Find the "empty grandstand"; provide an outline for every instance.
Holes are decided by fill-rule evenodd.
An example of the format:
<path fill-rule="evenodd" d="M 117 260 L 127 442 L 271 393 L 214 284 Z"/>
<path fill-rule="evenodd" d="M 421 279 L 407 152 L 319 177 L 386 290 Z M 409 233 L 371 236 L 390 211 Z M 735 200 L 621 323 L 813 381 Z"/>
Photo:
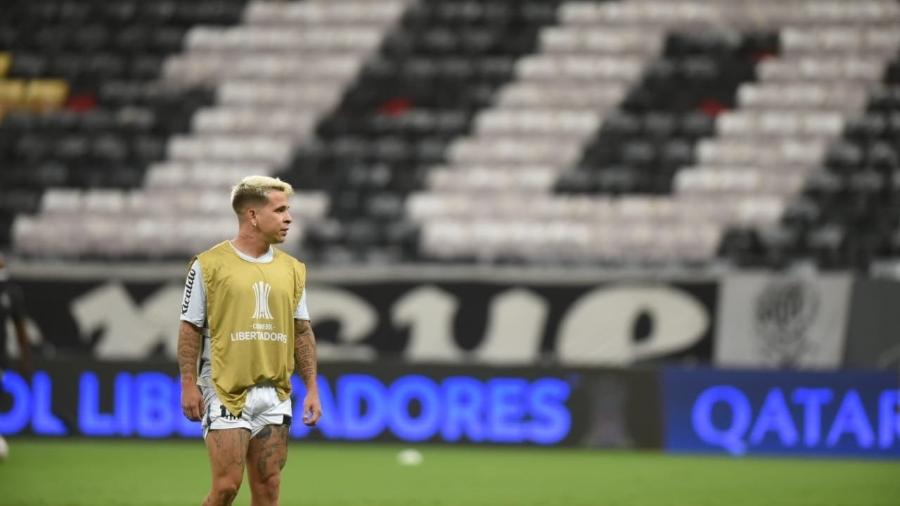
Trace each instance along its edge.
<path fill-rule="evenodd" d="M 799 260 L 827 268 L 868 269 L 872 262 L 898 255 L 898 117 L 900 105 L 900 4 L 892 0 L 715 2 L 459 0 L 436 2 L 403 0 L 301 1 L 19 1 L 0 5 L 0 243 L 25 259 L 179 260 L 221 237 L 233 225 L 221 192 L 242 173 L 276 174 L 300 188 L 294 206 L 303 228 L 292 246 L 310 260 L 337 264 L 494 263 L 606 265 L 727 264 L 782 267 Z"/>

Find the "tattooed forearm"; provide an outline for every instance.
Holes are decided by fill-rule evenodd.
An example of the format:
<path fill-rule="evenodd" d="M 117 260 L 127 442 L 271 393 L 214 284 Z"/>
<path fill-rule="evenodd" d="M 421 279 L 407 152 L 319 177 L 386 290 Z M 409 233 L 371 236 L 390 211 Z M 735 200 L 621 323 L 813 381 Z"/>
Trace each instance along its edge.
<path fill-rule="evenodd" d="M 315 338 L 310 322 L 306 320 L 295 320 L 295 345 L 294 356 L 297 369 L 305 385 L 309 388 L 315 385 L 317 370 L 316 345 Z"/>
<path fill-rule="evenodd" d="M 197 374 L 197 362 L 200 352 L 202 336 L 200 330 L 192 324 L 182 321 L 180 325 L 177 351 L 180 376 L 182 381 L 186 381 L 195 382 Z"/>

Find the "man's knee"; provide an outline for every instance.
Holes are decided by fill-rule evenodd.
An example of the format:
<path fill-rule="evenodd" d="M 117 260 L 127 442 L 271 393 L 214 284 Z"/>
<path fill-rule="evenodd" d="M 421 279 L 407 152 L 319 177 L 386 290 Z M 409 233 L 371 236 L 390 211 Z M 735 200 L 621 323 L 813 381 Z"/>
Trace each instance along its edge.
<path fill-rule="evenodd" d="M 241 485 L 241 477 L 227 477 L 225 478 L 220 478 L 213 481 L 211 495 L 215 499 L 217 503 L 229 505 L 234 500 L 238 493 Z"/>
<path fill-rule="evenodd" d="M 276 472 L 258 478 L 253 485 L 256 493 L 268 499 L 277 499 L 279 494 L 281 477 L 280 472 Z"/>

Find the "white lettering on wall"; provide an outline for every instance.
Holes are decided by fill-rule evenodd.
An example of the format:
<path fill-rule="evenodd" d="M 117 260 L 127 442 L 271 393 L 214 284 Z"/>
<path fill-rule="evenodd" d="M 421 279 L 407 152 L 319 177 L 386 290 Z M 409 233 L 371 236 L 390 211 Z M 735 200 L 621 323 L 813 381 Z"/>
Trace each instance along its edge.
<path fill-rule="evenodd" d="M 689 294 L 668 286 L 636 287 L 619 287 L 611 286 L 593 290 L 578 300 L 562 320 L 557 341 L 557 355 L 561 363 L 572 365 L 606 364 L 625 365 L 641 360 L 688 348 L 700 340 L 709 326 L 709 317 L 705 307 Z M 633 342 L 633 328 L 638 316 L 645 311 L 653 322 L 653 334 L 639 342 Z"/>
<path fill-rule="evenodd" d="M 338 330 L 331 340 L 319 338 L 319 357 L 325 360 L 375 360 L 378 351 L 366 340 L 379 331 L 395 332 L 408 331 L 408 341 L 401 354 L 409 361 L 449 363 L 469 360 L 497 364 L 532 364 L 539 360 L 551 301 L 530 289 L 512 288 L 498 293 L 490 300 L 484 334 L 472 352 L 465 350 L 458 344 L 453 328 L 463 299 L 435 285 L 413 286 L 388 308 L 391 330 L 379 329 L 379 313 L 374 304 L 349 290 L 325 286 L 316 287 L 311 314 L 313 322 L 336 321 Z M 624 365 L 689 349 L 703 338 L 710 326 L 709 310 L 689 292 L 670 286 L 605 285 L 583 295 L 566 309 L 556 331 L 554 352 L 559 363 L 566 365 Z M 135 303 L 121 283 L 111 282 L 82 295 L 71 303 L 71 310 L 83 340 L 99 332 L 99 339 L 94 349 L 95 357 L 109 359 L 142 359 L 158 348 L 174 359 L 177 349 L 178 309 L 181 303 L 182 287 L 178 282 L 164 285 L 140 304 Z M 634 334 L 635 324 L 643 313 L 650 323 L 648 336 L 636 341 Z"/>
<path fill-rule="evenodd" d="M 530 363 L 537 360 L 548 312 L 548 304 L 543 298 L 526 289 L 511 289 L 498 294 L 491 302 L 488 322 L 484 341 L 474 352 L 479 361 L 491 363 Z"/>
<path fill-rule="evenodd" d="M 438 362 L 459 361 L 463 356 L 463 352 L 455 342 L 452 333 L 452 322 L 457 312 L 459 304 L 457 298 L 442 289 L 432 286 L 424 286 L 412 290 L 396 302 L 392 309 L 392 320 L 396 327 L 410 327 L 409 341 L 405 350 L 405 356 L 408 360 L 423 362 L 434 361 Z"/>
<path fill-rule="evenodd" d="M 117 359 L 131 359 L 144 358 L 155 348 L 162 345 L 167 355 L 174 357 L 177 344 L 177 330 L 178 326 L 177 309 L 181 304 L 182 288 L 176 285 L 166 285 L 146 300 L 143 305 L 137 305 L 119 282 L 113 282 L 101 286 L 81 296 L 72 302 L 71 310 L 80 333 L 83 339 L 99 331 L 99 340 L 93 351 L 98 358 Z"/>

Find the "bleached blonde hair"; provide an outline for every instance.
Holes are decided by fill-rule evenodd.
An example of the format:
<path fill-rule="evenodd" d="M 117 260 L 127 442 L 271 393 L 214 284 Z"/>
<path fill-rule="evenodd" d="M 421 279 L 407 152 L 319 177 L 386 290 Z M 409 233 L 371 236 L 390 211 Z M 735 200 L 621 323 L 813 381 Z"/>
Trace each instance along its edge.
<path fill-rule="evenodd" d="M 235 212 L 239 214 L 245 209 L 248 204 L 265 204 L 268 200 L 267 192 L 274 191 L 280 191 L 285 193 L 288 198 L 295 192 L 290 184 L 279 179 L 267 176 L 255 175 L 246 177 L 233 187 L 231 194 L 231 204 Z"/>

